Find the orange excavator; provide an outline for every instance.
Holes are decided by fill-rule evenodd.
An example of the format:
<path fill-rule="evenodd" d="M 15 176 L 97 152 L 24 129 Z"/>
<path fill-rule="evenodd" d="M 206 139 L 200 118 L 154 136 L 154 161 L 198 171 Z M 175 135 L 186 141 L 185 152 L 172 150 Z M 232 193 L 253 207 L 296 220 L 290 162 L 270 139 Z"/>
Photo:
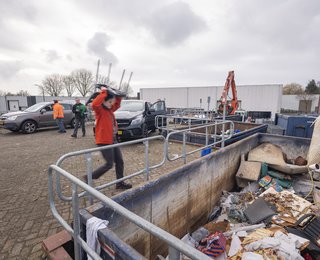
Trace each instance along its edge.
<path fill-rule="evenodd" d="M 223 91 L 221 97 L 221 99 L 217 101 L 218 105 L 218 113 L 223 114 L 224 106 L 225 103 L 226 105 L 226 115 L 234 115 L 239 106 L 239 102 L 238 100 L 236 87 L 234 77 L 234 71 L 229 71 Z M 228 93 L 231 86 L 232 94 L 232 99 L 228 101 Z"/>

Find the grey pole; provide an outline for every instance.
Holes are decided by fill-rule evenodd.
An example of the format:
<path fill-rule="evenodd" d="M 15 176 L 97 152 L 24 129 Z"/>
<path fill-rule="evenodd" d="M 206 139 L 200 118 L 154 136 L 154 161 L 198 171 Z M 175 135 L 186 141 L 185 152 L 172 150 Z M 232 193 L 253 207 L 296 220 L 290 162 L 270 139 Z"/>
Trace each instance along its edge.
<path fill-rule="evenodd" d="M 98 83 L 99 70 L 100 64 L 100 59 L 98 59 L 97 65 L 96 78 L 96 83 Z"/>
<path fill-rule="evenodd" d="M 121 90 L 121 85 L 125 74 L 125 70 L 124 68 L 122 75 L 119 85 L 119 90 Z"/>
<path fill-rule="evenodd" d="M 131 72 L 129 78 L 127 85 L 128 83 L 128 87 L 129 86 L 133 73 L 134 72 Z"/>
<path fill-rule="evenodd" d="M 111 73 L 112 63 L 109 63 L 108 76 L 108 80 L 109 82 L 108 83 L 110 84 L 110 77 Z"/>

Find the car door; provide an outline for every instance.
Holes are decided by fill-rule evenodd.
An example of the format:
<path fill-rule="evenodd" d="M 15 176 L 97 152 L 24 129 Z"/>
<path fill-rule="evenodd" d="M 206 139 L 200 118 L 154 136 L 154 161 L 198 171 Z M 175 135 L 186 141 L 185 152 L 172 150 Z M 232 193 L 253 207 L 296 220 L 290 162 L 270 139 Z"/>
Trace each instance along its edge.
<path fill-rule="evenodd" d="M 166 113 L 165 101 L 158 101 L 151 105 L 150 110 L 150 125 L 152 125 L 152 128 L 155 128 L 155 120 L 156 116 L 161 115 L 165 115 Z M 159 120 L 159 124 L 161 127 L 162 123 L 162 120 Z"/>
<path fill-rule="evenodd" d="M 74 112 L 73 114 L 72 109 L 73 105 L 69 104 L 68 104 L 62 103 L 64 104 L 60 104 L 63 106 L 64 112 L 64 124 L 66 125 L 70 124 L 72 119 L 73 119 L 74 115 Z"/>
<path fill-rule="evenodd" d="M 54 105 L 50 104 L 43 107 L 39 110 L 39 127 L 46 127 L 55 125 L 55 122 L 53 118 L 53 106 Z"/>

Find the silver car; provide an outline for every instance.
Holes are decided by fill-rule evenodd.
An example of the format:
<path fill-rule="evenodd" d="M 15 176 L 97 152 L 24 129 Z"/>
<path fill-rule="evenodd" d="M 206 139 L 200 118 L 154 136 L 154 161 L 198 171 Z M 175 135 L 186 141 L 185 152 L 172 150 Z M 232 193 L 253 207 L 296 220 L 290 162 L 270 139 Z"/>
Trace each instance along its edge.
<path fill-rule="evenodd" d="M 21 130 L 22 132 L 30 134 L 35 132 L 39 128 L 56 126 L 56 122 L 53 118 L 53 102 L 42 102 L 34 105 L 30 107 L 23 111 L 12 112 L 4 114 L 0 116 L 0 127 L 9 130 L 13 132 L 17 132 Z M 65 126 L 69 125 L 74 128 L 75 120 L 74 115 L 72 111 L 72 104 L 60 102 L 64 109 L 64 122 Z"/>

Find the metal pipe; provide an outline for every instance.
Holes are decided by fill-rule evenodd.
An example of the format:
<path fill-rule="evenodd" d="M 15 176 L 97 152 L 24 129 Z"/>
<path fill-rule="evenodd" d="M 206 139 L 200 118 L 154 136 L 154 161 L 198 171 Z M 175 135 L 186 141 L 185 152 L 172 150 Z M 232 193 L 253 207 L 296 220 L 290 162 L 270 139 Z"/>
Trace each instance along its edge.
<path fill-rule="evenodd" d="M 53 181 L 53 177 L 52 177 L 54 169 L 51 167 L 49 167 L 48 174 L 49 199 L 50 207 L 52 214 L 73 238 L 75 237 L 74 235 L 74 231 L 66 221 L 61 217 L 56 208 L 54 202 Z M 82 247 L 89 255 L 95 259 L 102 259 L 96 252 L 91 249 L 81 237 L 78 237 L 78 243 L 79 241 Z M 58 172 L 57 175 L 61 175 Z"/>
<path fill-rule="evenodd" d="M 90 153 L 86 153 L 85 156 L 86 163 L 87 169 L 87 175 L 88 185 L 92 187 L 93 187 L 92 174 L 93 170 L 92 161 L 92 154 Z M 90 205 L 93 205 L 93 200 L 92 196 L 89 196 L 89 201 Z"/>
<path fill-rule="evenodd" d="M 125 73 L 125 68 L 123 71 L 119 85 L 119 90 L 121 90 L 121 87 L 122 83 Z"/>
<path fill-rule="evenodd" d="M 149 150 L 149 143 L 147 139 L 144 143 L 145 145 L 145 161 L 146 177 L 147 182 L 149 179 L 149 154 L 148 156 Z"/>
<path fill-rule="evenodd" d="M 108 84 L 110 84 L 110 77 L 111 73 L 112 63 L 109 63 L 108 76 Z"/>
<path fill-rule="evenodd" d="M 128 80 L 128 83 L 127 83 L 129 87 L 130 84 L 133 73 L 134 72 L 131 72 Z"/>
<path fill-rule="evenodd" d="M 76 260 L 80 259 L 81 254 L 80 251 L 81 247 L 79 245 L 78 238 L 80 234 L 80 226 L 79 211 L 78 198 L 77 191 L 77 187 L 76 183 L 72 183 L 72 208 L 73 220 L 74 240 L 74 255 Z"/>
<path fill-rule="evenodd" d="M 165 139 L 166 138 L 161 135 L 157 135 L 159 136 L 147 137 L 149 138 L 143 138 L 138 140 L 134 140 L 122 143 L 119 143 L 111 145 L 101 147 L 91 148 L 83 150 L 68 153 L 62 156 L 57 160 L 56 165 L 60 167 L 64 160 L 70 157 L 72 157 L 84 154 L 89 154 L 103 150 L 110 149 L 117 147 L 125 146 L 143 142 L 147 140 L 149 141 L 154 140 L 160 140 L 164 141 L 163 144 L 163 148 L 165 152 L 166 147 L 165 143 Z M 145 169 L 142 170 L 132 174 L 108 183 L 95 187 L 95 189 L 100 190 L 113 185 L 120 182 L 142 174 L 147 170 Z M 61 189 L 61 185 L 60 176 L 58 173 L 56 176 L 56 191 L 59 198 L 64 201 L 71 201 L 72 197 L 63 195 Z M 165 162 L 166 158 L 165 153 L 162 160 L 159 164 L 158 164 L 151 166 L 149 164 L 149 170 L 157 168 L 162 166 Z M 88 194 L 85 192 L 81 192 L 80 194 L 79 192 L 79 197 L 82 197 Z"/>
<path fill-rule="evenodd" d="M 186 132 L 183 132 L 183 156 L 184 164 L 186 164 Z"/>
<path fill-rule="evenodd" d="M 225 145 L 225 141 L 224 143 L 225 137 L 225 126 L 226 125 L 222 124 L 222 139 L 223 141 L 221 145 L 222 149 Z M 225 122 L 226 112 L 226 103 L 224 103 L 223 108 L 223 122 Z"/>
<path fill-rule="evenodd" d="M 97 84 L 98 83 L 99 71 L 100 63 L 100 59 L 98 59 L 97 66 L 96 74 L 96 78 L 95 83 Z"/>
<path fill-rule="evenodd" d="M 171 234 L 158 227 L 141 217 L 135 214 L 114 201 L 103 194 L 83 182 L 76 177 L 55 165 L 51 165 L 48 172 L 49 176 L 51 175 L 53 170 L 59 175 L 63 176 L 69 180 L 76 185 L 85 190 L 104 204 L 108 207 L 124 217 L 139 227 L 153 235 L 159 239 L 167 243 L 169 246 L 174 248 L 185 255 L 193 259 L 200 259 L 208 260 L 212 259 L 205 255 L 201 252 L 194 248 L 186 244 Z M 54 215 L 58 220 L 65 228 L 70 230 L 70 226 L 63 220 L 58 213 L 58 217 L 55 213 Z M 55 209 L 53 198 L 50 195 L 50 205 L 53 205 Z M 48 186 L 52 185 L 52 178 L 49 178 L 50 185 Z M 59 221 L 62 219 L 64 224 Z M 72 228 L 71 230 L 72 234 L 74 235 Z M 66 223 L 67 227 L 64 226 Z M 53 190 L 51 188 L 51 193 Z M 57 213 L 57 211 L 54 212 Z"/>

